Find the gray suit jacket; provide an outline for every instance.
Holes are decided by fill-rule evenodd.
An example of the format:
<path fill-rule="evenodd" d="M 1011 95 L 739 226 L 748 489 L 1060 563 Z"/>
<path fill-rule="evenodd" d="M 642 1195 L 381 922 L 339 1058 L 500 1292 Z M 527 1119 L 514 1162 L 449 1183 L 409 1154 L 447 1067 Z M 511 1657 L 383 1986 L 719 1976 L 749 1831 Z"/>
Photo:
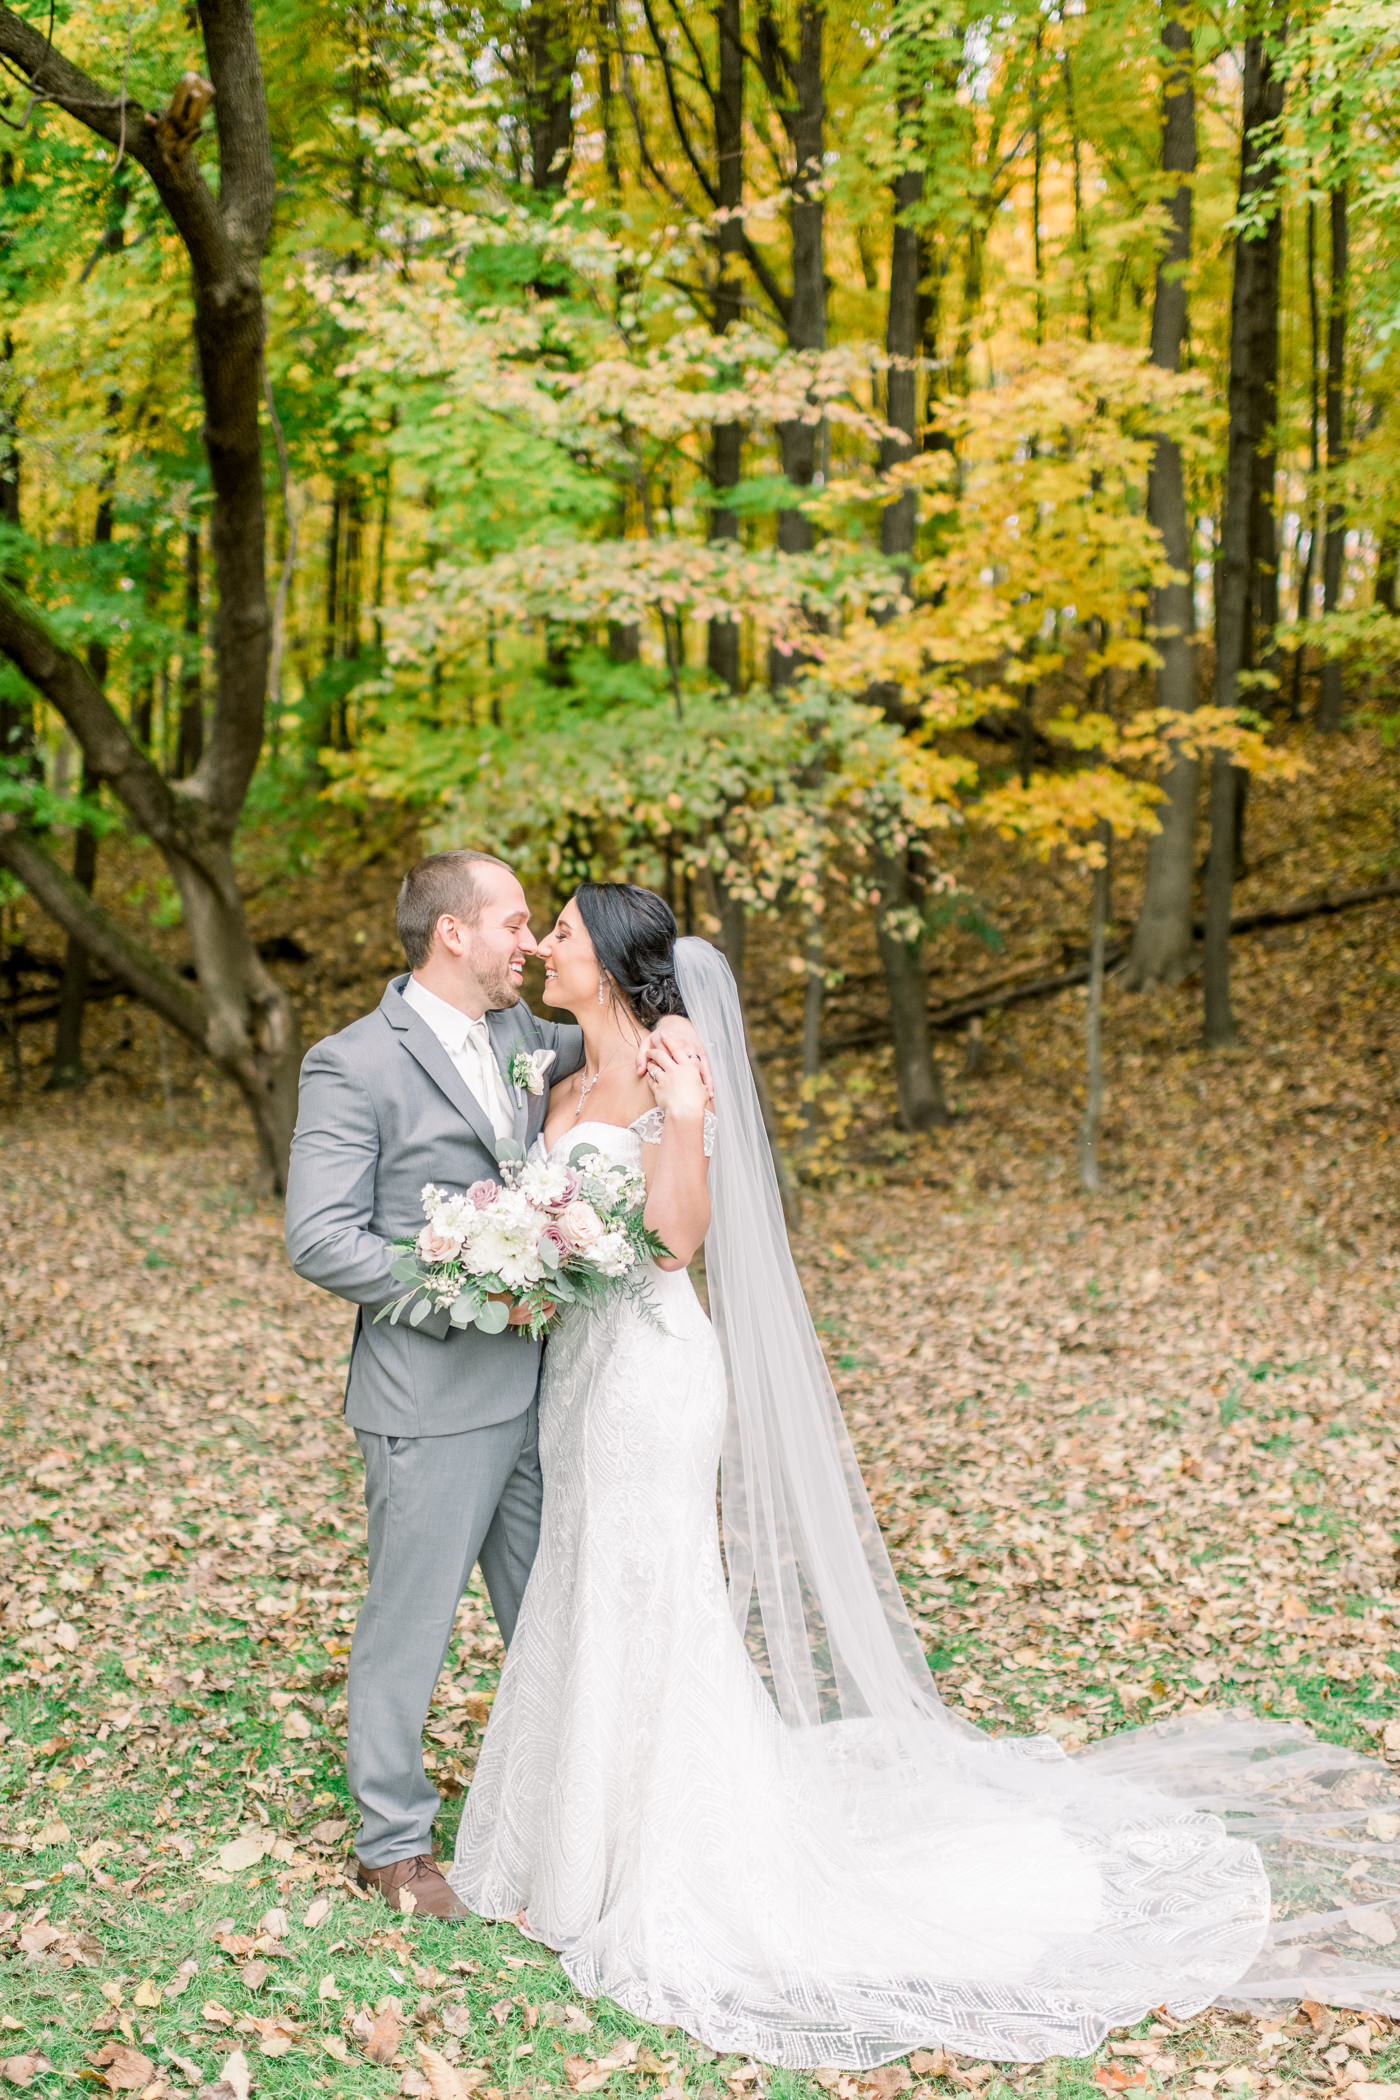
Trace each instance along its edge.
<path fill-rule="evenodd" d="M 422 1222 L 421 1190 L 428 1181 L 453 1189 L 498 1176 L 494 1128 L 429 1025 L 402 998 L 403 976 L 389 984 L 378 1009 L 312 1048 L 302 1065 L 298 1117 L 291 1148 L 285 1225 L 288 1251 L 298 1274 L 359 1306 L 345 1398 L 345 1416 L 352 1427 L 387 1435 L 433 1436 L 510 1420 L 528 1408 L 537 1390 L 541 1346 L 510 1330 L 498 1335 L 451 1328 L 444 1312 L 415 1328 L 372 1318 L 379 1307 L 403 1294 L 391 1277 L 391 1239 L 413 1236 Z M 516 1048 L 555 1050 L 549 1079 L 569 1075 L 583 1060 L 578 1027 L 537 1019 L 524 1004 L 488 1015 L 489 1036 L 504 1074 Z M 516 1137 L 527 1147 L 543 1125 L 548 1089 L 538 1097 L 516 1091 Z"/>

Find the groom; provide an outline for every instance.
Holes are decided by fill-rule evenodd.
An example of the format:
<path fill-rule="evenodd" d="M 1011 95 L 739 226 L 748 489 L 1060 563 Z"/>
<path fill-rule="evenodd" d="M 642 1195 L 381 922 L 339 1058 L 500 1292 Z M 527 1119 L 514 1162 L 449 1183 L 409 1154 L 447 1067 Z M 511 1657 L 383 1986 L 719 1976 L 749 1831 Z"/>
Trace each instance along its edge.
<path fill-rule="evenodd" d="M 503 1638 L 511 1639 L 538 1538 L 541 1497 L 535 1406 L 542 1345 L 516 1334 L 452 1328 L 444 1311 L 415 1326 L 374 1321 L 374 1312 L 400 1294 L 390 1274 L 393 1239 L 413 1236 L 422 1222 L 421 1189 L 429 1180 L 458 1188 L 498 1175 L 497 1141 L 531 1142 L 543 1126 L 548 1096 L 511 1085 L 514 1052 L 553 1052 L 548 1079 L 566 1077 L 584 1061 L 580 1029 L 536 1018 L 519 998 L 525 960 L 535 951 L 523 889 L 507 865 L 487 854 L 457 851 L 430 855 L 408 871 L 398 895 L 396 924 L 411 974 L 390 982 L 376 1011 L 312 1048 L 304 1062 L 285 1204 L 287 1249 L 298 1274 L 358 1305 L 344 1407 L 365 1459 L 370 1581 L 353 1639 L 349 1669 L 347 1775 L 362 1820 L 355 1846 L 358 1881 L 391 1903 L 445 1919 L 468 1914 L 432 1860 L 432 1829 L 439 1798 L 423 1770 L 422 1731 L 462 1593 L 479 1562 Z M 691 1055 L 699 1045 L 689 1023 L 673 1017 L 661 1026 Z"/>

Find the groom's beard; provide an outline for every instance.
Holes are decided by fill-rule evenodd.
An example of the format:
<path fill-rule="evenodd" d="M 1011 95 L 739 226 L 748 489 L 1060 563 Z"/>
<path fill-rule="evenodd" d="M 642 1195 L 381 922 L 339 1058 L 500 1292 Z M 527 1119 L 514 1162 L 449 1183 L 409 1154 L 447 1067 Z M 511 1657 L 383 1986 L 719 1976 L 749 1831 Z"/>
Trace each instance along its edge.
<path fill-rule="evenodd" d="M 498 1010 L 513 1007 L 521 999 L 521 987 L 513 981 L 509 973 L 511 958 L 501 959 L 493 955 L 481 955 L 474 946 L 470 956 L 471 966 L 487 1010 Z"/>

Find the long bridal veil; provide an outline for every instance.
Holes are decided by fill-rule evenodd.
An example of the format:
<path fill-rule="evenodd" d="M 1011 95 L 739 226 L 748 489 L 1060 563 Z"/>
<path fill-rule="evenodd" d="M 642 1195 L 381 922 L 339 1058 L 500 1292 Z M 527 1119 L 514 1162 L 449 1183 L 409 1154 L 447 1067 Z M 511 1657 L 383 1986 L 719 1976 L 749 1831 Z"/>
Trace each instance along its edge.
<path fill-rule="evenodd" d="M 1400 1962 L 1386 1952 L 1400 1925 L 1400 1791 L 1384 1765 L 1317 1738 L 1303 1726 L 1220 1709 L 1122 1733 L 1069 1756 L 1049 1737 L 993 1738 L 950 1711 L 939 1696 L 880 1535 L 792 1259 L 733 977 L 722 954 L 689 936 L 676 942 L 677 983 L 712 1064 L 718 1119 L 705 1261 L 711 1313 L 726 1367 L 729 1401 L 721 1471 L 722 1541 L 733 1617 L 797 1755 L 819 1775 L 831 1816 L 866 1842 L 872 1870 L 917 1874 L 963 1954 L 931 1964 L 912 1918 L 906 1943 L 882 1949 L 883 1976 L 863 1979 L 867 2062 L 898 2053 L 934 2032 L 982 2057 L 1022 2058 L 1094 2048 L 1105 2030 L 1164 2003 L 1181 2016 L 1214 2001 L 1251 2008 L 1308 1998 L 1400 2015 Z"/>

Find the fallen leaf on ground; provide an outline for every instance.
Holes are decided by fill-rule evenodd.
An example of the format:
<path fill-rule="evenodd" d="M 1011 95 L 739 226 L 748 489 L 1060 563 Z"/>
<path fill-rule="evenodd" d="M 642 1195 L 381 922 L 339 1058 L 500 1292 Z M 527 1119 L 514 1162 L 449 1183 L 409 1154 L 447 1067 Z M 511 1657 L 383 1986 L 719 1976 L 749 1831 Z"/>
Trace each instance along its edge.
<path fill-rule="evenodd" d="M 893 2096 L 911 2090 L 913 2082 L 909 2067 L 901 2063 L 874 2068 L 862 2083 L 873 2092 L 876 2100 L 893 2100 Z"/>
<path fill-rule="evenodd" d="M 200 2089 L 195 2100 L 248 2100 L 251 2087 L 251 2073 L 246 2057 L 240 2049 L 232 2053 L 223 2066 L 217 2081 Z"/>
<path fill-rule="evenodd" d="M 264 1858 L 266 1851 L 265 1841 L 261 1837 L 243 1836 L 227 1842 L 220 1847 L 217 1855 L 220 1868 L 227 1873 L 243 1872 L 257 1864 Z"/>
<path fill-rule="evenodd" d="M 12 2055 L 0 2063 L 0 2074 L 8 2083 L 25 2088 L 32 2083 L 35 2077 L 51 2071 L 53 2067 L 47 2058 L 40 2052 Z"/>
<path fill-rule="evenodd" d="M 245 2027 L 258 2033 L 260 2053 L 268 2058 L 276 2058 L 288 2053 L 304 2031 L 293 2021 L 282 2016 L 272 2015 L 260 2018 L 253 2015 L 246 2023 L 240 2022 L 240 2031 Z"/>
<path fill-rule="evenodd" d="M 124 2043 L 108 2042 L 89 2062 L 101 2075 L 108 2088 L 113 2091 L 140 2091 L 154 2080 L 155 2064 L 138 2050 Z"/>
<path fill-rule="evenodd" d="M 615 2043 L 605 2056 L 598 2059 L 596 2067 L 600 2070 L 611 2070 L 633 2064 L 638 2060 L 638 2044 L 630 2038 L 623 2038 Z"/>
<path fill-rule="evenodd" d="M 403 2025 L 398 2009 L 390 2004 L 371 2018 L 366 2017 L 366 2032 L 357 2034 L 370 2060 L 377 2064 L 384 2064 L 390 2061 L 397 2051 L 402 2037 Z"/>
<path fill-rule="evenodd" d="M 488 2074 L 477 2067 L 468 2067 L 460 2071 L 444 2057 L 419 2041 L 418 2054 L 431 2100 L 469 2100 L 469 2096 L 488 2081 Z"/>
<path fill-rule="evenodd" d="M 609 2070 L 600 2070 L 592 2059 L 580 2056 L 565 2057 L 563 2065 L 565 2076 L 572 2091 L 585 2094 L 598 2090 L 607 2083 L 611 2074 Z"/>

